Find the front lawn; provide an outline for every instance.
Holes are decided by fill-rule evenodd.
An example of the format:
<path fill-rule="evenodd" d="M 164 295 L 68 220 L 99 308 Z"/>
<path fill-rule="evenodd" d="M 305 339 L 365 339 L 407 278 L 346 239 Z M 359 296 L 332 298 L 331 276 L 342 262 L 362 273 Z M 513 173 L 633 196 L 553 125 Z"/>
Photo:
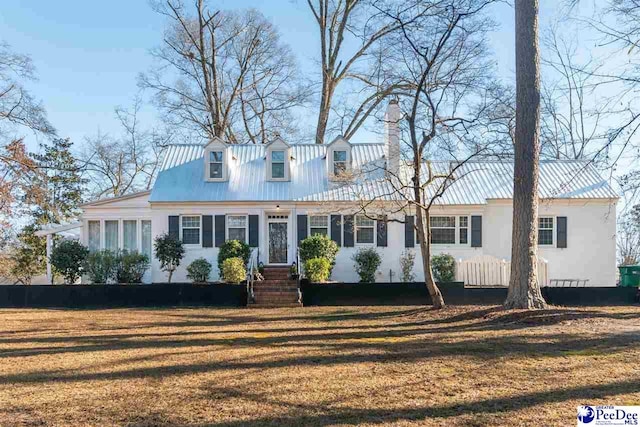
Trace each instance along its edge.
<path fill-rule="evenodd" d="M 297 309 L 129 309 L 107 310 L 0 310 L 0 425 L 231 425 L 380 425 L 576 425 L 576 406 L 583 403 L 629 405 L 640 403 L 640 307 L 557 309 L 533 313 L 507 312 L 491 307 L 454 307 L 438 313 L 423 307 L 325 307 Z"/>

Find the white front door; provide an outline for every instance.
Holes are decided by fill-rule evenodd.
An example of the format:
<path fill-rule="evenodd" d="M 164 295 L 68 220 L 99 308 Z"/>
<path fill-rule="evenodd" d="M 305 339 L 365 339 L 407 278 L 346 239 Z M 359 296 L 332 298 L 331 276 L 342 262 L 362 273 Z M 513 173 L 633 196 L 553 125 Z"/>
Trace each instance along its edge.
<path fill-rule="evenodd" d="M 268 215 L 267 225 L 268 245 L 268 264 L 280 264 L 284 265 L 288 263 L 288 219 L 289 219 L 288 215 Z"/>

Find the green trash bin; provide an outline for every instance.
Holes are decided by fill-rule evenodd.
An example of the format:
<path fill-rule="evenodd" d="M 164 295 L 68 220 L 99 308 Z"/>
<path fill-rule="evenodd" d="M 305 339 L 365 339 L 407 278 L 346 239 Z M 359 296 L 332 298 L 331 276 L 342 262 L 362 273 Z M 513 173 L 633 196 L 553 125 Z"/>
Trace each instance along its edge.
<path fill-rule="evenodd" d="M 640 287 L 640 265 L 634 265 L 630 266 L 619 266 L 620 276 L 620 281 L 619 286 L 628 287 Z"/>

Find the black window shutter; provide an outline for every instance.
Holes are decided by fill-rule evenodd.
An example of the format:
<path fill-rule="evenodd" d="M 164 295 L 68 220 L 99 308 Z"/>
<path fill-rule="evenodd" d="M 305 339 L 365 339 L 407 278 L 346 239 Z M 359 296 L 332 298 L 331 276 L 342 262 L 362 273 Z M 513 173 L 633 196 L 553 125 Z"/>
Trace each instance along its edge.
<path fill-rule="evenodd" d="M 344 231 L 344 247 L 354 247 L 354 215 L 345 215 L 343 223 Z"/>
<path fill-rule="evenodd" d="M 210 215 L 202 215 L 202 247 L 209 248 L 213 247 L 213 217 Z"/>
<path fill-rule="evenodd" d="M 567 248 L 567 217 L 557 217 L 557 248 Z"/>
<path fill-rule="evenodd" d="M 377 247 L 387 247 L 387 215 L 378 218 L 376 222 L 377 226 Z"/>
<path fill-rule="evenodd" d="M 174 237 L 172 238 L 178 239 L 180 238 L 179 233 L 179 216 L 169 216 L 168 219 L 169 232 L 169 236 Z"/>
<path fill-rule="evenodd" d="M 225 215 L 215 215 L 215 246 L 220 248 L 225 241 Z"/>
<path fill-rule="evenodd" d="M 308 219 L 307 215 L 297 215 L 297 230 L 298 244 L 307 237 L 307 233 Z"/>
<path fill-rule="evenodd" d="M 249 215 L 248 219 L 249 221 L 249 243 L 248 241 L 250 247 L 259 247 L 259 215 Z"/>
<path fill-rule="evenodd" d="M 341 215 L 331 215 L 331 236 L 332 240 L 336 242 L 339 247 L 342 243 L 342 232 L 341 219 Z"/>
<path fill-rule="evenodd" d="M 405 248 L 413 248 L 415 245 L 415 241 L 414 237 L 415 233 L 415 229 L 414 226 L 415 220 L 414 216 L 405 216 Z"/>
<path fill-rule="evenodd" d="M 482 216 L 471 216 L 471 247 L 482 247 Z"/>

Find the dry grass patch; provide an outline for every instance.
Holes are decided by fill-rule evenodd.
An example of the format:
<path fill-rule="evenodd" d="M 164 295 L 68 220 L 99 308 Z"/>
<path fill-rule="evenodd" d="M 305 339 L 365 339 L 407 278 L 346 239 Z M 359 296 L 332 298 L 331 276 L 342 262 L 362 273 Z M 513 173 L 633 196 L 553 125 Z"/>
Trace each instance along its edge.
<path fill-rule="evenodd" d="M 577 404 L 638 404 L 640 400 L 640 307 L 557 309 L 535 312 L 508 312 L 492 307 L 456 307 L 437 312 L 421 307 L 321 308 L 259 310 L 233 309 L 13 310 L 0 310 L 0 426 L 23 425 L 213 425 L 234 426 L 257 425 L 470 425 L 574 425 Z"/>

